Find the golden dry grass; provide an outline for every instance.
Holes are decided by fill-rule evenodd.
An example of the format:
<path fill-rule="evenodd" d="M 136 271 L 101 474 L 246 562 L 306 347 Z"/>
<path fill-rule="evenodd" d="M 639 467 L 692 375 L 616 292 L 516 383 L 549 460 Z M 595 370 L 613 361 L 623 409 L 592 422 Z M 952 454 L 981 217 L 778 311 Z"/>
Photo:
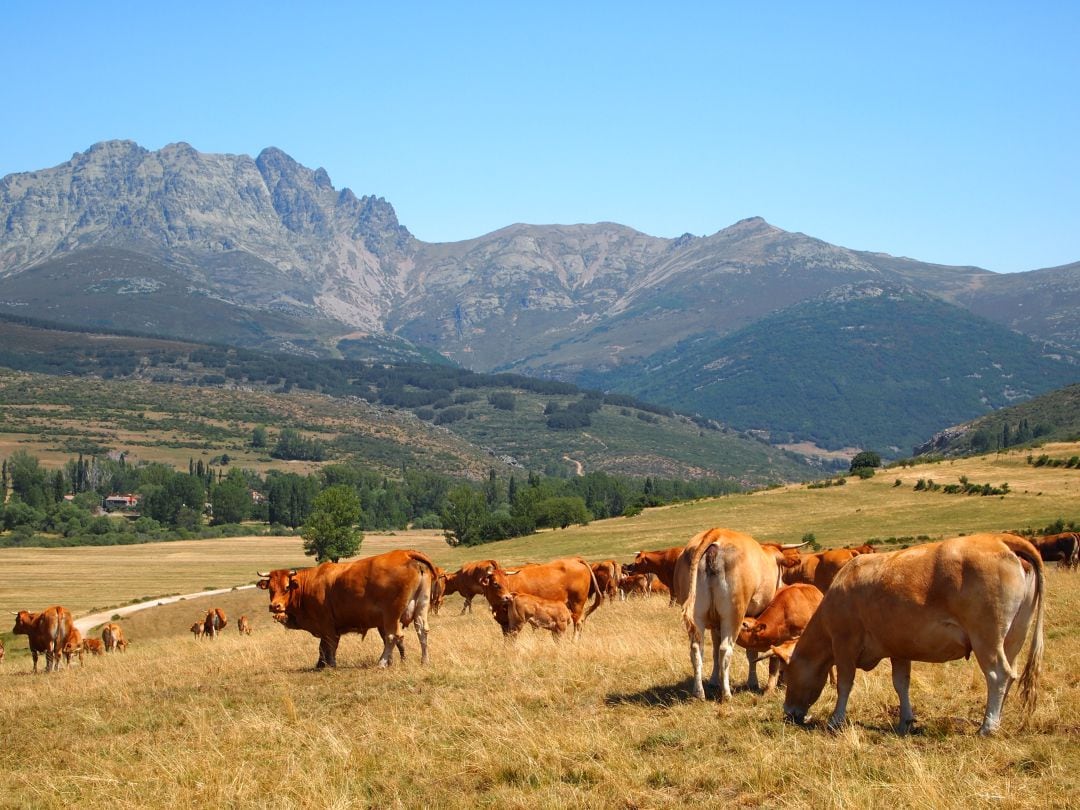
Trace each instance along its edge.
<path fill-rule="evenodd" d="M 902 739 L 892 733 L 897 707 L 886 664 L 858 677 L 850 706 L 851 727 L 836 735 L 782 724 L 780 698 L 740 692 L 725 706 L 688 700 L 689 661 L 678 614 L 661 600 L 606 605 L 589 620 L 582 640 L 557 644 L 540 632 L 506 645 L 485 611 L 460 617 L 458 596 L 432 622 L 432 664 L 420 667 L 414 635 L 406 637 L 410 660 L 383 672 L 373 667 L 381 646 L 375 638 L 345 637 L 336 672 L 312 672 L 318 643 L 305 633 L 284 630 L 268 621 L 263 591 L 243 591 L 153 608 L 121 620 L 133 648 L 51 676 L 31 676 L 24 638 L 11 643 L 0 673 L 0 803 L 11 806 L 208 807 L 682 807 L 686 806 L 875 807 L 1074 807 L 1080 780 L 1080 575 L 1050 568 L 1046 662 L 1039 708 L 1029 729 L 1020 731 L 1016 701 L 1006 704 L 1003 732 L 991 740 L 975 738 L 986 691 L 974 661 L 914 666 L 912 693 L 922 733 Z M 1079 471 L 1030 467 L 1019 454 L 900 470 L 832 489 L 792 488 L 649 511 L 643 515 L 472 549 L 449 549 L 435 535 L 367 537 L 362 552 L 372 554 L 398 544 L 425 547 L 442 566 L 488 555 L 514 563 L 575 552 L 626 559 L 634 549 L 680 543 L 707 525 L 730 525 L 769 539 L 796 540 L 809 530 L 830 545 L 876 537 L 952 534 L 1077 518 Z M 296 539 L 253 538 L 109 549 L 32 550 L 16 570 L 8 551 L 0 553 L 0 601 L 60 602 L 67 586 L 87 608 L 124 589 L 161 594 L 251 581 L 253 569 L 304 562 Z M 911 485 L 920 476 L 948 483 L 953 475 L 1013 487 L 1003 499 L 912 492 Z M 226 607 L 231 623 L 217 642 L 194 642 L 186 628 L 212 603 Z M 78 590 L 85 565 L 112 554 L 125 576 Z M 254 618 L 255 635 L 240 639 L 234 625 L 240 611 Z M 834 697 L 828 688 L 813 714 L 827 715 Z M 745 679 L 745 659 L 738 658 L 733 673 L 736 684 Z"/>

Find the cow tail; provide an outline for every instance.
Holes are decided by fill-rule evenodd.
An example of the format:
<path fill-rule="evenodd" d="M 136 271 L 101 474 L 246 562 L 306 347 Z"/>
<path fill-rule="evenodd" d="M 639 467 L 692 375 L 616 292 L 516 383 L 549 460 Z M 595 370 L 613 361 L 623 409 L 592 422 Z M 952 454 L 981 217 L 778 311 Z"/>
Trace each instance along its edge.
<path fill-rule="evenodd" d="M 696 543 L 692 554 L 689 575 L 689 585 L 687 598 L 683 604 L 683 621 L 688 632 L 695 638 L 700 632 L 696 626 L 694 618 L 694 609 L 696 601 L 697 583 L 697 575 L 701 560 L 709 546 L 713 544 L 711 532 L 705 531 L 694 537 L 689 543 Z M 676 561 L 676 571 L 679 565 Z"/>
<path fill-rule="evenodd" d="M 438 577 L 438 573 L 435 564 L 431 561 L 429 557 L 421 552 L 413 550 L 406 550 L 412 561 L 420 563 L 422 566 L 426 566 L 431 577 L 424 588 L 423 572 L 421 569 L 420 591 L 426 593 L 430 603 L 432 584 Z M 408 619 L 408 621 L 403 622 L 403 626 L 408 626 L 415 618 L 415 612 Z"/>
<path fill-rule="evenodd" d="M 600 588 L 591 565 L 583 559 L 578 560 L 586 567 L 589 572 L 591 582 L 590 593 L 595 592 L 595 597 L 593 602 L 584 615 L 583 620 L 593 613 L 597 609 L 604 599 L 604 595 Z"/>
<path fill-rule="evenodd" d="M 1021 709 L 1023 717 L 1023 728 L 1028 723 L 1037 703 L 1037 695 L 1041 671 L 1044 648 L 1044 619 L 1046 599 L 1045 582 L 1045 567 L 1040 554 L 1028 541 L 1018 537 L 1006 539 L 1005 543 L 1016 556 L 1028 562 L 1034 570 L 1036 579 L 1035 598 L 1036 604 L 1035 625 L 1023 674 L 1020 678 Z"/>

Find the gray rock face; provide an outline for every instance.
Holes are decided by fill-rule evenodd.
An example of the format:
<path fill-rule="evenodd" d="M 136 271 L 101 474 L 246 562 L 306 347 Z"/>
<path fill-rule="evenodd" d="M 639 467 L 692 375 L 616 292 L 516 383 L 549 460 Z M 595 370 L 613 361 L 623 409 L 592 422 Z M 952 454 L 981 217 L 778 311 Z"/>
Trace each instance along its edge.
<path fill-rule="evenodd" d="M 505 369 L 565 376 L 632 363 L 695 334 L 731 332 L 777 310 L 852 284 L 904 285 L 934 294 L 1031 334 L 1063 342 L 1080 341 L 1074 326 L 1080 265 L 1004 278 L 974 267 L 947 267 L 839 247 L 750 217 L 707 237 L 656 238 L 613 223 L 538 226 L 517 224 L 471 240 L 442 244 L 421 243 L 398 221 L 392 206 L 381 198 L 335 189 L 326 170 L 305 168 L 279 149 L 267 148 L 257 156 L 200 153 L 183 142 L 151 152 L 130 141 L 101 142 L 57 167 L 0 178 L 0 283 L 37 265 L 94 248 L 122 249 L 150 256 L 190 278 L 190 288 L 243 309 L 294 313 L 342 323 L 342 331 L 391 332 L 480 370 Z"/>

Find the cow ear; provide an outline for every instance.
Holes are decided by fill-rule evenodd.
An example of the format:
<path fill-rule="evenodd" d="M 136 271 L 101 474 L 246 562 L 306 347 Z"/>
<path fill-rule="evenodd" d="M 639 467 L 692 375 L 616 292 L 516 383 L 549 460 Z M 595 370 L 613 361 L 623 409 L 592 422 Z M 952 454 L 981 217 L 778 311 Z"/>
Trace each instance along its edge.
<path fill-rule="evenodd" d="M 256 586 L 258 589 L 268 590 L 270 584 L 268 579 L 261 579 L 257 581 Z"/>
<path fill-rule="evenodd" d="M 761 621 L 757 622 L 752 631 L 753 632 L 758 634 L 762 634 L 766 632 L 767 628 L 767 624 Z"/>

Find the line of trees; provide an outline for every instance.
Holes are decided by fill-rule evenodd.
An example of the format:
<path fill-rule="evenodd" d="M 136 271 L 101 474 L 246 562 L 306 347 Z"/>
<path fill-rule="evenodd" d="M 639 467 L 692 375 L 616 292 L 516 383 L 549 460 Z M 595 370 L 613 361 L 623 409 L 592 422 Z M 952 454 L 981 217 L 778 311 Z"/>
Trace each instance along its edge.
<path fill-rule="evenodd" d="M 359 508 L 354 524 L 357 532 L 414 528 L 442 529 L 449 544 L 472 545 L 605 518 L 637 514 L 645 507 L 733 492 L 738 488 L 729 482 L 714 480 L 681 481 L 653 478 L 637 479 L 597 472 L 569 479 L 528 474 L 498 477 L 493 469 L 479 484 L 417 469 L 402 469 L 397 478 L 375 473 L 358 464 L 329 464 L 309 476 L 273 470 L 264 475 L 248 469 L 216 467 L 191 459 L 186 472 L 158 463 L 128 464 L 124 457 L 77 457 L 55 470 L 46 470 L 33 455 L 20 450 L 3 461 L 0 506 L 0 528 L 9 532 L 0 542 L 8 545 L 128 543 L 198 536 L 210 526 L 235 534 L 241 522 L 265 523 L 268 531 L 307 530 L 324 492 L 333 488 L 351 491 Z M 139 502 L 129 521 L 104 516 L 102 504 L 109 494 L 134 493 Z M 348 555 L 315 551 L 321 559 Z"/>

